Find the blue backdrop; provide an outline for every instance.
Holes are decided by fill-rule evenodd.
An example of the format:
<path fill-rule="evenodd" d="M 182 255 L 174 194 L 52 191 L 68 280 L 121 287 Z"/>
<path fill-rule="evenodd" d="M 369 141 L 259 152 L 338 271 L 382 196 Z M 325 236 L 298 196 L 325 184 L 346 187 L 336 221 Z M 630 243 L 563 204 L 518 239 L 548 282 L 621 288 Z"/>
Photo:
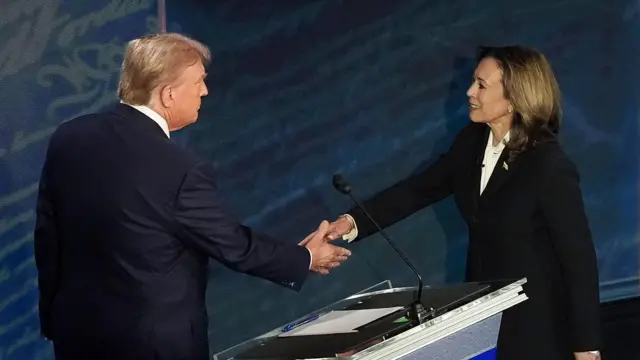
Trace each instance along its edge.
<path fill-rule="evenodd" d="M 210 45 L 214 56 L 208 80 L 210 94 L 204 101 L 199 122 L 175 135 L 178 141 L 215 163 L 232 211 L 249 224 L 289 242 L 298 242 L 323 219 L 333 219 L 352 204 L 331 188 L 331 175 L 341 171 L 354 183 L 356 196 L 366 197 L 426 165 L 450 144 L 452 137 L 467 122 L 466 93 L 474 66 L 475 46 L 517 43 L 538 47 L 551 60 L 563 90 L 565 119 L 561 140 L 582 173 L 583 192 L 597 248 L 603 301 L 638 295 L 638 153 L 640 4 L 637 0 L 497 1 L 364 1 L 282 1 L 269 5 L 235 1 L 194 1 L 168 2 L 168 30 L 184 32 Z M 156 29 L 156 4 L 150 0 L 108 0 L 80 5 L 72 1 L 41 0 L 0 5 L 0 24 L 0 158 L 0 359 L 51 359 L 50 345 L 39 339 L 35 264 L 32 250 L 35 192 L 48 136 L 63 120 L 113 103 L 124 41 Z M 231 272 L 212 262 L 208 295 L 211 347 L 214 352 L 259 334 L 290 319 L 388 278 L 396 285 L 413 285 L 412 275 L 380 237 L 350 246 L 353 258 L 327 277 L 313 276 L 299 294 L 266 282 Z M 432 285 L 462 280 L 467 232 L 451 200 L 445 200 L 392 227 L 389 231 Z"/>

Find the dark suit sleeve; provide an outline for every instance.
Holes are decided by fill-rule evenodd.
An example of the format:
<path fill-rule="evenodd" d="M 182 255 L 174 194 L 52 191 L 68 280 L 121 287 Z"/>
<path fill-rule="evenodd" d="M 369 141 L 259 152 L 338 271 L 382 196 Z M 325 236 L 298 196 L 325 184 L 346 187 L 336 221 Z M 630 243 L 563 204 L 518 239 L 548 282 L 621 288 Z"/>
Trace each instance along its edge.
<path fill-rule="evenodd" d="M 55 221 L 55 214 L 50 193 L 49 185 L 48 166 L 46 161 L 41 174 L 36 206 L 36 221 L 34 233 L 34 253 L 38 274 L 39 302 L 39 315 L 42 335 L 48 339 L 52 339 L 51 326 L 51 309 L 59 284 L 59 252 L 60 248 L 59 241 L 59 237 Z"/>
<path fill-rule="evenodd" d="M 552 161 L 542 190 L 539 196 L 542 210 L 561 268 L 568 302 L 566 303 L 571 335 L 571 345 L 574 352 L 582 351 L 601 350 L 601 343 L 599 305 L 599 285 L 596 255 L 587 219 L 585 213 L 579 182 L 579 175 L 575 165 L 562 153 Z"/>
<path fill-rule="evenodd" d="M 475 124 L 470 124 L 459 133 L 448 151 L 439 157 L 436 161 L 423 171 L 416 173 L 380 192 L 362 203 L 375 221 L 383 228 L 390 226 L 402 220 L 420 210 L 439 201 L 452 194 L 453 190 L 453 173 L 456 155 L 460 148 L 468 146 L 475 133 L 482 132 L 483 128 Z M 360 240 L 378 231 L 365 214 L 359 208 L 355 207 L 347 212 L 355 221 L 358 231 L 358 236 L 355 241 Z"/>
<path fill-rule="evenodd" d="M 276 241 L 241 224 L 231 217 L 224 208 L 215 181 L 213 166 L 205 163 L 199 163 L 188 172 L 179 192 L 176 207 L 176 218 L 179 224 L 180 237 L 190 246 L 215 259 L 233 270 L 269 280 L 280 285 L 296 290 L 300 289 L 309 272 L 310 262 L 310 254 L 307 249 L 296 244 L 287 244 Z"/>

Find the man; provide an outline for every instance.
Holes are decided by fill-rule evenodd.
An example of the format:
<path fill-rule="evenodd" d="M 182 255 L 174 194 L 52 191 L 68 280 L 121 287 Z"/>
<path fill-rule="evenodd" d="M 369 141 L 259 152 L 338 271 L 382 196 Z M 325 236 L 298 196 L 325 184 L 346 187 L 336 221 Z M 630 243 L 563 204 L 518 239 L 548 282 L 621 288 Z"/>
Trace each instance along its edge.
<path fill-rule="evenodd" d="M 324 239 L 328 226 L 327 221 L 298 245 L 277 242 L 238 223 L 225 212 L 218 193 L 212 166 L 171 142 L 169 133 L 197 121 L 201 98 L 207 95 L 204 64 L 211 58 L 205 45 L 178 34 L 158 34 L 131 41 L 126 50 L 119 87 L 120 104 L 108 112 L 84 116 L 61 125 L 51 138 L 40 184 L 34 240 L 40 295 L 40 318 L 43 335 L 53 341 L 56 359 L 208 359 L 208 351 L 205 297 L 208 258 L 212 257 L 234 270 L 263 278 L 298 291 L 310 271 L 325 274 L 351 254 L 348 250 L 331 245 Z"/>

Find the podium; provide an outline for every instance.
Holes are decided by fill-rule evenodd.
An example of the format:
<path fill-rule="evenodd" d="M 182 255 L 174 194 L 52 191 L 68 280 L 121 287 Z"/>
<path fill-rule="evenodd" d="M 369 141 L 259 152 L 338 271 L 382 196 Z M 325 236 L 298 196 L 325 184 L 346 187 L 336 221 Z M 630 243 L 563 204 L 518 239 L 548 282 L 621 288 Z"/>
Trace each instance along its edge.
<path fill-rule="evenodd" d="M 213 360 L 268 360 L 337 359 L 385 360 L 390 359 L 415 360 L 420 359 L 443 360 L 484 360 L 495 359 L 497 339 L 503 312 L 527 299 L 522 286 L 527 282 L 525 278 L 517 280 L 506 280 L 471 283 L 434 287 L 424 286 L 421 302 L 429 314 L 421 324 L 409 320 L 408 310 L 415 299 L 416 287 L 393 287 L 388 280 L 283 325 L 267 333 L 237 345 L 214 355 Z"/>

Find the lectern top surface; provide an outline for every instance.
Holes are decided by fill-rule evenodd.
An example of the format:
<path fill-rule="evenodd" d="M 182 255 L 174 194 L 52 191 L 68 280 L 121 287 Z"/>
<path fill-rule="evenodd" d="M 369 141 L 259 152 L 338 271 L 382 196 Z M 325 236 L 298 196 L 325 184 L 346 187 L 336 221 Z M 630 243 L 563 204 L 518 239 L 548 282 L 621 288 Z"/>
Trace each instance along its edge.
<path fill-rule="evenodd" d="M 262 335 L 219 353 L 214 356 L 214 360 L 265 360 L 313 359 L 334 358 L 338 354 L 360 351 L 383 339 L 393 337 L 410 329 L 416 325 L 404 320 L 408 306 L 415 301 L 416 287 L 390 288 L 377 291 L 356 294 L 315 312 L 302 317 Z M 423 288 L 422 303 L 427 310 L 433 309 L 433 317 L 437 317 L 450 311 L 475 301 L 517 282 L 513 280 L 470 283 Z M 304 323 L 308 319 L 312 320 L 332 311 L 341 310 L 378 309 L 396 307 L 400 309 L 357 328 L 356 331 L 331 334 L 320 334 L 304 336 L 282 336 L 292 324 Z"/>

